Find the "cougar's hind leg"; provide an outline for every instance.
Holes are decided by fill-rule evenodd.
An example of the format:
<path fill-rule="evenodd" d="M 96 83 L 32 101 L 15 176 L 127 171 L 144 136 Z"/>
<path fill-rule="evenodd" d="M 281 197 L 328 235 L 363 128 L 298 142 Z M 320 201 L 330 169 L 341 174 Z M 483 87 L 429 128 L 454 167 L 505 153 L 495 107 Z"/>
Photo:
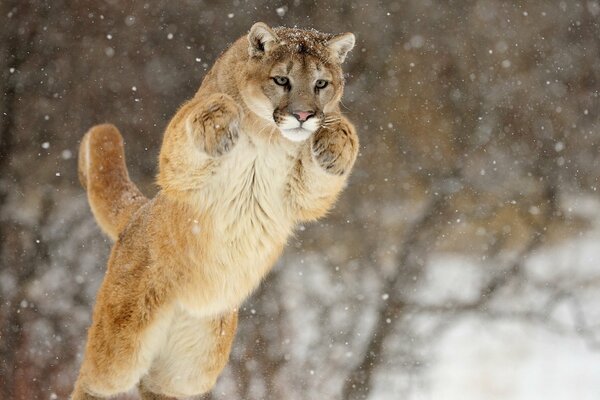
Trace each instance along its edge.
<path fill-rule="evenodd" d="M 169 318 L 164 312 L 160 312 L 147 324 L 142 325 L 132 321 L 123 323 L 124 316 L 118 316 L 100 319 L 94 322 L 90 329 L 86 351 L 78 379 L 73 394 L 73 398 L 78 400 L 107 398 L 122 393 L 127 392 L 135 387 L 149 370 L 156 352 L 161 346 L 168 330 Z M 134 312 L 132 317 L 139 320 L 140 316 Z"/>
<path fill-rule="evenodd" d="M 121 240 L 114 246 L 108 265 L 107 272 L 97 295 L 92 324 L 88 332 L 85 352 L 76 387 L 85 389 L 87 393 L 101 397 L 113 396 L 134 389 L 140 381 L 149 371 L 154 359 L 166 340 L 173 314 L 174 300 L 178 284 L 177 277 L 173 277 L 160 268 L 149 264 L 146 254 L 146 243 L 142 240 L 134 240 L 124 245 Z M 140 233 L 146 228 L 136 220 L 127 229 L 127 234 L 138 238 Z"/>
<path fill-rule="evenodd" d="M 145 388 L 150 391 L 180 398 L 184 398 L 206 394 L 213 388 L 219 375 L 225 366 L 228 360 L 237 325 L 237 312 L 219 317 L 203 317 L 195 316 L 182 309 L 175 311 L 174 317 L 169 327 L 169 335 L 160 352 L 154 360 L 149 372 L 142 380 Z"/>
<path fill-rule="evenodd" d="M 78 174 L 80 182 L 87 192 L 90 205 L 93 213 L 100 227 L 114 240 L 127 224 L 135 211 L 148 201 L 134 183 L 130 180 L 125 162 L 125 156 L 122 136 L 114 125 L 104 124 L 92 127 L 85 135 L 80 145 L 78 164 Z"/>

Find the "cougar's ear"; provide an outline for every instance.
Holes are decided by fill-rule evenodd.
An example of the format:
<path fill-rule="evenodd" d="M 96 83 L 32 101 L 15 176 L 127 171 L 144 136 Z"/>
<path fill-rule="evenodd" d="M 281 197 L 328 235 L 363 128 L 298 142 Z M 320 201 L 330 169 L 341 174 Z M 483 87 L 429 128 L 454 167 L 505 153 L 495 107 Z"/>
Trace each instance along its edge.
<path fill-rule="evenodd" d="M 350 33 L 346 33 L 335 36 L 326 43 L 331 53 L 332 58 L 340 63 L 344 61 L 348 52 L 354 47 L 355 43 L 355 38 L 354 34 Z"/>
<path fill-rule="evenodd" d="M 248 35 L 249 45 L 249 52 L 250 56 L 259 56 L 268 52 L 279 40 L 277 36 L 266 24 L 262 22 L 258 22 L 252 26 Z"/>

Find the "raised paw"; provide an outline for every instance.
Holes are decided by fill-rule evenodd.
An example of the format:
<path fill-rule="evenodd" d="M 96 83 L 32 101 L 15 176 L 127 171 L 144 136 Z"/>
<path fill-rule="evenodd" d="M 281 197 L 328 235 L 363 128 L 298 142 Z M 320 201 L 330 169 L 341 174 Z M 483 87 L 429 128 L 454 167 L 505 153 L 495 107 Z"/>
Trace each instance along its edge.
<path fill-rule="evenodd" d="M 239 137 L 239 125 L 242 113 L 240 106 L 236 104 L 232 98 L 225 94 L 216 94 L 211 96 L 195 108 L 190 114 L 187 121 L 187 128 L 188 132 L 201 149 L 209 155 L 214 157 L 224 155 L 233 148 Z"/>
<path fill-rule="evenodd" d="M 315 159 L 318 164 L 329 173 L 337 175 L 342 175 L 350 170 L 355 160 L 358 149 L 358 139 L 354 130 L 351 124 L 340 118 L 326 118 L 324 124 L 315 134 L 312 145 L 312 151 Z"/>

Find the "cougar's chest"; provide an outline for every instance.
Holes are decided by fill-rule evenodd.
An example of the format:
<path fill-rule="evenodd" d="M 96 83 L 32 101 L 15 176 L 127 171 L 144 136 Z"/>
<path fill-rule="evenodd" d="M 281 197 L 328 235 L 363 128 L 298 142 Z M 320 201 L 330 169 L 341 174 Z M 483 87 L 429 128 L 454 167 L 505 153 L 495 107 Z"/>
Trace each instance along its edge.
<path fill-rule="evenodd" d="M 295 159 L 294 153 L 285 148 L 281 148 L 269 143 L 253 143 L 243 135 L 231 151 L 223 157 L 210 182 L 204 197 L 206 204 L 205 212 L 210 222 L 211 237 L 203 259 L 198 262 L 203 281 L 210 290 L 203 289 L 202 298 L 194 302 L 204 305 L 203 310 L 212 315 L 238 306 L 262 280 L 280 253 L 293 227 L 293 222 L 286 197 L 286 188 Z"/>
<path fill-rule="evenodd" d="M 227 240 L 234 242 L 242 240 L 243 238 L 252 239 L 253 245 L 257 245 L 259 249 L 271 239 L 276 239 L 288 234 L 291 227 L 290 213 L 286 201 L 286 189 L 295 157 L 288 149 L 280 145 L 270 143 L 264 139 L 260 141 L 252 141 L 243 134 L 239 141 L 231 152 L 225 156 L 215 174 L 213 183 L 215 187 L 214 220 L 216 230 Z"/>

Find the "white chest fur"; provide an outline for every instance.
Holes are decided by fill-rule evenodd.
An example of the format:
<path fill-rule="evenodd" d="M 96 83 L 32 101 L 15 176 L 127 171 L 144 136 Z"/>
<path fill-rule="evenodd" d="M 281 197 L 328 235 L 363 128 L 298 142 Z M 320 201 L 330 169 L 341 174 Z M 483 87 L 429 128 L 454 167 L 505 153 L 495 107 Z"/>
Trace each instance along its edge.
<path fill-rule="evenodd" d="M 273 141 L 266 138 L 252 139 L 242 133 L 238 142 L 232 150 L 220 159 L 211 176 L 198 194 L 198 207 L 209 216 L 212 226 L 204 228 L 210 229 L 210 248 L 198 261 L 198 274 L 205 284 L 185 304 L 186 308 L 192 308 L 195 314 L 214 315 L 237 307 L 260 282 L 270 268 L 274 259 L 292 231 L 293 221 L 286 199 L 286 189 L 295 160 L 299 145 L 280 140 Z M 212 289 L 206 291 L 206 285 Z"/>

